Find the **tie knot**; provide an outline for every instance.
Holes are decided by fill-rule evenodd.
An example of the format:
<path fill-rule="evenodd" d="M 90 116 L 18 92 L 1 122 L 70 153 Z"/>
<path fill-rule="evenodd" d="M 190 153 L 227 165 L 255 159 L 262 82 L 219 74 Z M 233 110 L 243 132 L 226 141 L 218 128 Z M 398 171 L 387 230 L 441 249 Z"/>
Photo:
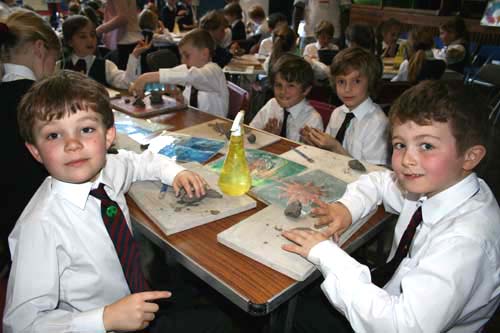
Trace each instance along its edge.
<path fill-rule="evenodd" d="M 346 112 L 345 121 L 348 122 L 349 122 L 355 117 L 353 112 L 348 112 L 347 114 Z"/>
<path fill-rule="evenodd" d="M 86 73 L 86 61 L 83 59 L 78 59 L 74 66 L 76 71 Z"/>
<path fill-rule="evenodd" d="M 101 182 L 97 188 L 90 191 L 90 195 L 100 200 L 109 200 L 109 197 L 106 192 L 104 188 L 104 184 L 102 183 Z"/>

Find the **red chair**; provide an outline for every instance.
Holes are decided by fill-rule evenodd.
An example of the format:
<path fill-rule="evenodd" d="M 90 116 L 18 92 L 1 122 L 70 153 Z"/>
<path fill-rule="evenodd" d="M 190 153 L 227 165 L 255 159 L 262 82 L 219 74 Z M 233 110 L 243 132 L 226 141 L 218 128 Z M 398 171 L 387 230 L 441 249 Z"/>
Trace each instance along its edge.
<path fill-rule="evenodd" d="M 330 119 L 331 114 L 336 107 L 335 106 L 321 101 L 313 100 L 309 100 L 310 105 L 314 107 L 322 117 L 324 127 L 325 129 L 328 124 Z"/>
<path fill-rule="evenodd" d="M 248 111 L 249 103 L 249 93 L 244 89 L 240 87 L 234 83 L 228 80 L 229 100 L 229 105 L 227 118 L 234 119 L 237 113 L 241 110 Z"/>

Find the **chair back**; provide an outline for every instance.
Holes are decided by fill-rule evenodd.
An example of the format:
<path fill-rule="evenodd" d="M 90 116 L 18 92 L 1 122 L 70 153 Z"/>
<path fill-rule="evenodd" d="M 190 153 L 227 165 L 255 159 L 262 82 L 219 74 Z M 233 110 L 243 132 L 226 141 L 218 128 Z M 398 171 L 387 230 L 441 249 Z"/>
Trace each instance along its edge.
<path fill-rule="evenodd" d="M 322 118 L 324 129 L 326 128 L 329 122 L 331 114 L 335 108 L 335 106 L 321 101 L 313 100 L 309 100 L 309 104 L 316 109 L 321 116 Z"/>
<path fill-rule="evenodd" d="M 237 113 L 241 110 L 248 111 L 249 103 L 249 95 L 247 91 L 234 83 L 228 80 L 229 100 L 229 104 L 228 113 L 227 117 L 230 119 L 234 119 Z"/>
<path fill-rule="evenodd" d="M 439 80 L 445 72 L 446 68 L 446 62 L 440 59 L 436 59 L 430 60 L 428 59 L 423 62 L 422 67 L 416 78 L 417 82 L 430 79 L 433 80 Z"/>
<path fill-rule="evenodd" d="M 146 62 L 148 66 L 151 71 L 157 71 L 161 68 L 171 68 L 176 66 L 180 63 L 178 58 L 175 53 L 168 49 L 161 49 L 147 54 L 146 58 Z"/>
<path fill-rule="evenodd" d="M 338 50 L 324 49 L 319 49 L 318 51 L 318 55 L 319 61 L 329 66 L 330 66 L 333 60 L 333 59 L 339 51 Z"/>

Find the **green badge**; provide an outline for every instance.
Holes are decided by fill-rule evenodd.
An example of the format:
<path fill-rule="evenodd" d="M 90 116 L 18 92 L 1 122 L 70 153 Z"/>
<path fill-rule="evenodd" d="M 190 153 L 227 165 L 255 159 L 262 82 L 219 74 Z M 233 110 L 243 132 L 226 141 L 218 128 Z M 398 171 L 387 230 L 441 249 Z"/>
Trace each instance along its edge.
<path fill-rule="evenodd" d="M 116 215 L 118 210 L 116 206 L 113 205 L 109 206 L 106 210 L 106 215 L 111 218 L 112 218 Z"/>

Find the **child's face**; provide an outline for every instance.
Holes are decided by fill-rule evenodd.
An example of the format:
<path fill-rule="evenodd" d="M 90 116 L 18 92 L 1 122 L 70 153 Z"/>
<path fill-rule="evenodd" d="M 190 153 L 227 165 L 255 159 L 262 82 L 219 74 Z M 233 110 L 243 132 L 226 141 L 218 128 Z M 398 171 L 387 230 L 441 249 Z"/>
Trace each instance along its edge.
<path fill-rule="evenodd" d="M 326 48 L 331 41 L 333 39 L 328 34 L 324 33 L 320 33 L 318 36 L 317 40 L 321 48 Z"/>
<path fill-rule="evenodd" d="M 275 78 L 274 87 L 274 94 L 277 101 L 280 106 L 284 108 L 288 108 L 292 107 L 302 101 L 307 95 L 312 87 L 309 87 L 304 90 L 301 83 L 297 82 L 287 82 L 279 72 Z"/>
<path fill-rule="evenodd" d="M 440 38 L 442 41 L 444 45 L 448 45 L 456 39 L 454 33 L 446 31 L 447 30 L 440 29 Z"/>
<path fill-rule="evenodd" d="M 96 49 L 97 45 L 97 40 L 95 28 L 93 24 L 89 22 L 87 25 L 77 31 L 71 38 L 69 42 L 69 46 L 71 46 L 74 52 L 77 56 L 82 57 L 95 54 Z"/>
<path fill-rule="evenodd" d="M 335 78 L 336 90 L 338 96 L 343 103 L 351 110 L 355 108 L 365 101 L 368 97 L 368 78 L 357 70 L 352 70 L 346 74 L 339 75 Z"/>
<path fill-rule="evenodd" d="M 184 65 L 185 63 L 188 68 L 193 67 L 201 68 L 210 61 L 210 53 L 208 48 L 201 48 L 194 47 L 191 43 L 187 43 L 180 47 L 181 60 Z"/>
<path fill-rule="evenodd" d="M 467 159 L 468 153 L 458 154 L 455 137 L 452 133 L 449 122 L 444 123 L 432 121 L 430 125 L 419 125 L 411 120 L 401 124 L 396 124 L 393 129 L 392 140 L 393 151 L 392 160 L 392 166 L 400 183 L 407 191 L 420 194 L 425 194 L 429 197 L 442 191 L 453 185 L 462 179 L 468 174 Z"/>
<path fill-rule="evenodd" d="M 210 31 L 210 33 L 217 44 L 219 44 L 224 40 L 225 36 L 225 25 L 224 27 L 223 25 L 218 28 L 214 30 Z"/>
<path fill-rule="evenodd" d="M 383 38 L 384 42 L 388 45 L 392 45 L 396 43 L 398 39 L 399 35 L 399 28 L 395 26 L 386 31 L 383 36 Z"/>
<path fill-rule="evenodd" d="M 106 153 L 115 138 L 115 128 L 106 129 L 103 123 L 102 116 L 94 111 L 80 111 L 65 116 L 61 119 L 56 119 L 49 121 L 36 120 L 34 127 L 34 144 L 25 143 L 27 147 L 36 160 L 43 164 L 51 175 L 58 180 L 71 183 L 82 183 L 95 180 L 106 161 Z"/>

